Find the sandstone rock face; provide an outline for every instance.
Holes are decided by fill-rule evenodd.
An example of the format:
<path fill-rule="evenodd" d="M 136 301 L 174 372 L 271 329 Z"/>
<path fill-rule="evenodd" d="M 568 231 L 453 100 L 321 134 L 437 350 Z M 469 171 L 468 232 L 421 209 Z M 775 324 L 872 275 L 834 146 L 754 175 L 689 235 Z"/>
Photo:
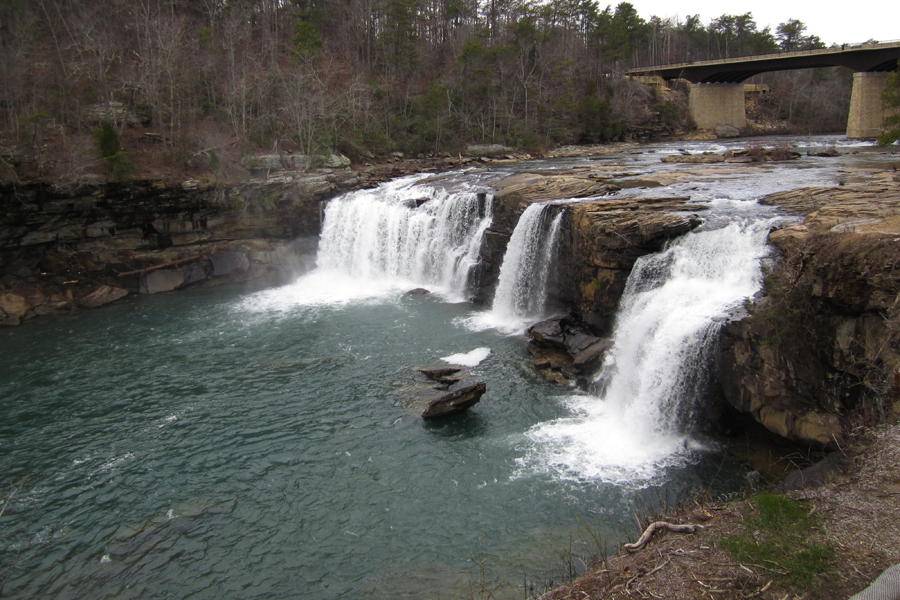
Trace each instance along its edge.
<path fill-rule="evenodd" d="M 772 233 L 769 240 L 781 250 L 783 258 L 766 282 L 766 295 L 752 308 L 751 315 L 736 319 L 723 326 L 716 368 L 727 402 L 780 435 L 802 442 L 837 447 L 853 420 L 878 421 L 900 410 L 900 302 L 900 274 L 895 267 L 900 261 L 900 188 L 887 173 L 870 183 L 828 188 L 816 188 L 773 194 L 763 202 L 782 205 L 806 216 L 803 225 L 793 225 Z"/>
<path fill-rule="evenodd" d="M 245 180 L 238 185 L 221 185 L 193 180 L 177 186 L 150 181 L 137 181 L 125 184 L 52 186 L 44 183 L 0 187 L 0 297 L 27 284 L 44 290 L 45 299 L 31 303 L 10 297 L 5 300 L 9 310 L 0 315 L 0 325 L 16 325 L 32 317 L 79 307 L 100 306 L 107 300 L 89 296 L 102 286 L 134 292 L 157 293 L 188 285 L 206 285 L 216 281 L 267 278 L 276 283 L 308 268 L 316 249 L 305 242 L 318 237 L 321 202 L 360 181 L 351 170 L 343 168 L 323 168 L 314 173 L 295 172 Z M 171 272 L 155 274 L 148 268 L 171 264 Z M 50 295 L 65 297 L 69 293 L 80 300 L 49 301 Z M 346 160 L 336 156 L 334 163 L 344 165 Z"/>
<path fill-rule="evenodd" d="M 213 255 L 211 258 L 214 276 L 226 276 L 238 271 L 246 271 L 250 266 L 250 261 L 245 253 L 236 251 L 231 251 Z"/>
<path fill-rule="evenodd" d="M 577 384 L 583 389 L 587 389 L 589 382 L 588 378 L 601 366 L 604 355 L 613 346 L 610 340 L 593 335 L 593 329 L 573 314 L 562 317 L 549 319 L 535 324 L 527 329 L 531 337 L 528 347 L 536 368 L 540 374 L 550 381 L 563 385 Z"/>
<path fill-rule="evenodd" d="M 143 294 L 153 294 L 171 291 L 183 285 L 185 281 L 182 269 L 159 269 L 147 273 L 141 276 L 140 285 L 140 292 Z"/>
<path fill-rule="evenodd" d="M 585 320 L 602 334 L 608 333 L 613 315 L 635 261 L 642 256 L 660 250 L 667 240 L 683 235 L 701 223 L 697 215 L 674 214 L 674 211 L 701 211 L 703 206 L 690 205 L 687 198 L 643 198 L 639 199 L 616 199 L 587 201 L 567 207 L 559 242 L 559 255 L 567 258 L 558 267 L 558 297 L 552 299 L 577 309 Z"/>

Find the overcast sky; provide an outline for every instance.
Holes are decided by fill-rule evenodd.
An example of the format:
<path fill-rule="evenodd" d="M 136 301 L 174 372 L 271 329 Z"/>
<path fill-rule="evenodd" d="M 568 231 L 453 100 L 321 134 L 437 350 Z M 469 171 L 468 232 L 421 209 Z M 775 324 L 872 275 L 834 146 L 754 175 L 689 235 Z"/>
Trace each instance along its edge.
<path fill-rule="evenodd" d="M 856 0 L 840 3 L 834 1 L 808 0 L 751 0 L 725 2 L 708 0 L 629 0 L 644 20 L 653 15 L 664 17 L 678 16 L 683 22 L 685 15 L 699 14 L 704 24 L 723 14 L 737 15 L 751 12 L 760 30 L 768 25 L 774 34 L 778 24 L 793 18 L 801 21 L 807 25 L 807 34 L 818 35 L 826 45 L 863 42 L 868 40 L 889 41 L 900 39 L 900 4 L 894 0 Z M 620 2 L 612 0 L 607 3 L 614 7 Z M 601 1 L 601 7 L 607 4 Z"/>

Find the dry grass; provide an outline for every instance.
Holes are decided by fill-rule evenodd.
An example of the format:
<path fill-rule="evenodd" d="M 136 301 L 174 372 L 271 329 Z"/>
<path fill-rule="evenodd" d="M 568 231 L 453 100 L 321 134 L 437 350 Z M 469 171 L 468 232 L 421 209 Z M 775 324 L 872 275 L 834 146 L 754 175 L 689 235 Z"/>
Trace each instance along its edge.
<path fill-rule="evenodd" d="M 826 572 L 814 575 L 809 586 L 799 590 L 784 566 L 775 562 L 752 563 L 739 561 L 726 549 L 723 540 L 747 535 L 749 525 L 760 523 L 757 503 L 746 500 L 726 504 L 698 503 L 669 516 L 671 522 L 703 524 L 704 528 L 695 534 L 662 533 L 656 535 L 644 549 L 633 554 L 623 553 L 594 565 L 589 573 L 571 583 L 543 595 L 541 600 L 571 600 L 637 598 L 693 599 L 697 598 L 782 600 L 797 599 L 844 600 L 869 584 L 887 567 L 900 562 L 900 489 L 900 425 L 857 431 L 851 448 L 844 448 L 851 457 L 850 466 L 831 483 L 818 489 L 788 493 L 791 499 L 797 501 L 813 524 L 806 531 L 801 545 L 807 549 L 811 544 L 828 545 L 833 548 Z M 751 537 L 760 537 L 762 532 L 750 531 Z"/>

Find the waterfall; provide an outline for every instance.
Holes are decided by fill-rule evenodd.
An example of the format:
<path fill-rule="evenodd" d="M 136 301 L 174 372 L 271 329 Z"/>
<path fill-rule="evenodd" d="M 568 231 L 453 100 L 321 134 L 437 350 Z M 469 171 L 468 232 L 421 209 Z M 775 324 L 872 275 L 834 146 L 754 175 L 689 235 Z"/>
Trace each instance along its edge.
<path fill-rule="evenodd" d="M 551 271 L 564 210 L 557 210 L 555 216 L 548 203 L 529 205 L 519 219 L 509 241 L 500 270 L 497 287 L 491 310 L 473 317 L 468 323 L 474 329 L 495 328 L 509 333 L 521 331 L 529 324 L 542 319 L 546 307 Z"/>
<path fill-rule="evenodd" d="M 490 200 L 472 191 L 450 191 L 418 182 L 425 176 L 417 175 L 385 183 L 373 190 L 362 190 L 331 200 L 326 208 L 317 259 L 318 270 L 346 274 L 361 282 L 396 282 L 397 286 L 408 285 L 433 286 L 443 293 L 459 298 L 465 297 L 470 273 L 477 264 L 483 235 L 491 221 Z"/>
<path fill-rule="evenodd" d="M 640 258 L 629 276 L 613 335 L 614 343 L 595 382 L 593 395 L 574 397 L 569 404 L 575 415 L 535 426 L 527 433 L 534 445 L 522 461 L 523 468 L 549 472 L 568 479 L 597 478 L 620 483 L 650 479 L 668 465 L 684 463 L 694 444 L 689 436 L 707 379 L 705 370 L 721 319 L 737 304 L 757 291 L 761 284 L 761 259 L 767 254 L 766 237 L 772 221 L 757 221 L 749 223 L 732 223 L 720 229 L 692 233 L 679 238 L 660 253 Z"/>

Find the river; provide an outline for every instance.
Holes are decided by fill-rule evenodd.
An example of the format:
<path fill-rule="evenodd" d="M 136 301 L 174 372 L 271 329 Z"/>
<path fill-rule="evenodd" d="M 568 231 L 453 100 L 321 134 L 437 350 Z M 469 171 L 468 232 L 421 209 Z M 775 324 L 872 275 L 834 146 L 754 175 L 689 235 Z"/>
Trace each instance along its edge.
<path fill-rule="evenodd" d="M 650 510 L 695 488 L 725 494 L 741 488 L 745 472 L 711 441 L 693 433 L 691 403 L 702 383 L 702 344 L 717 316 L 758 289 L 766 229 L 778 215 L 754 201 L 767 193 L 807 185 L 836 184 L 862 155 L 832 159 L 807 157 L 757 173 L 702 177 L 660 188 L 624 190 L 631 195 L 687 195 L 709 206 L 703 227 L 686 242 L 640 264 L 645 276 L 630 282 L 619 318 L 621 338 L 589 395 L 544 382 L 531 367 L 521 326 L 541 309 L 540 297 L 517 309 L 512 299 L 492 310 L 466 302 L 466 279 L 491 212 L 476 199 L 503 170 L 566 168 L 589 159 L 542 161 L 487 171 L 449 173 L 427 187 L 432 198 L 417 209 L 419 175 L 330 203 L 316 270 L 279 289 L 198 290 L 147 297 L 133 296 L 106 308 L 0 331 L 0 484 L 0 595 L 26 598 L 395 598 L 526 597 L 531 585 L 536 593 L 572 566 L 558 558 L 613 552 L 620 538 L 633 534 L 633 512 Z M 474 356 L 472 371 L 488 388 L 482 402 L 463 415 L 428 424 L 407 410 L 419 383 L 411 367 L 459 354 Z M 661 155 L 744 146 L 745 140 L 727 144 L 700 142 L 645 146 L 638 153 L 608 158 L 645 173 L 677 168 L 659 161 Z M 695 268 L 704 251 L 713 263 L 735 239 L 737 263 Z M 817 137 L 788 141 L 851 149 L 846 139 Z M 693 328 L 677 330 L 663 319 L 678 307 L 677 323 Z M 403 295 L 418 285 L 435 291 L 427 296 Z M 533 253 L 546 263 L 553 249 L 547 244 Z M 687 356 L 653 356 L 662 347 Z M 704 236 L 725 236 L 704 248 Z M 734 282 L 721 276 L 744 268 Z"/>

